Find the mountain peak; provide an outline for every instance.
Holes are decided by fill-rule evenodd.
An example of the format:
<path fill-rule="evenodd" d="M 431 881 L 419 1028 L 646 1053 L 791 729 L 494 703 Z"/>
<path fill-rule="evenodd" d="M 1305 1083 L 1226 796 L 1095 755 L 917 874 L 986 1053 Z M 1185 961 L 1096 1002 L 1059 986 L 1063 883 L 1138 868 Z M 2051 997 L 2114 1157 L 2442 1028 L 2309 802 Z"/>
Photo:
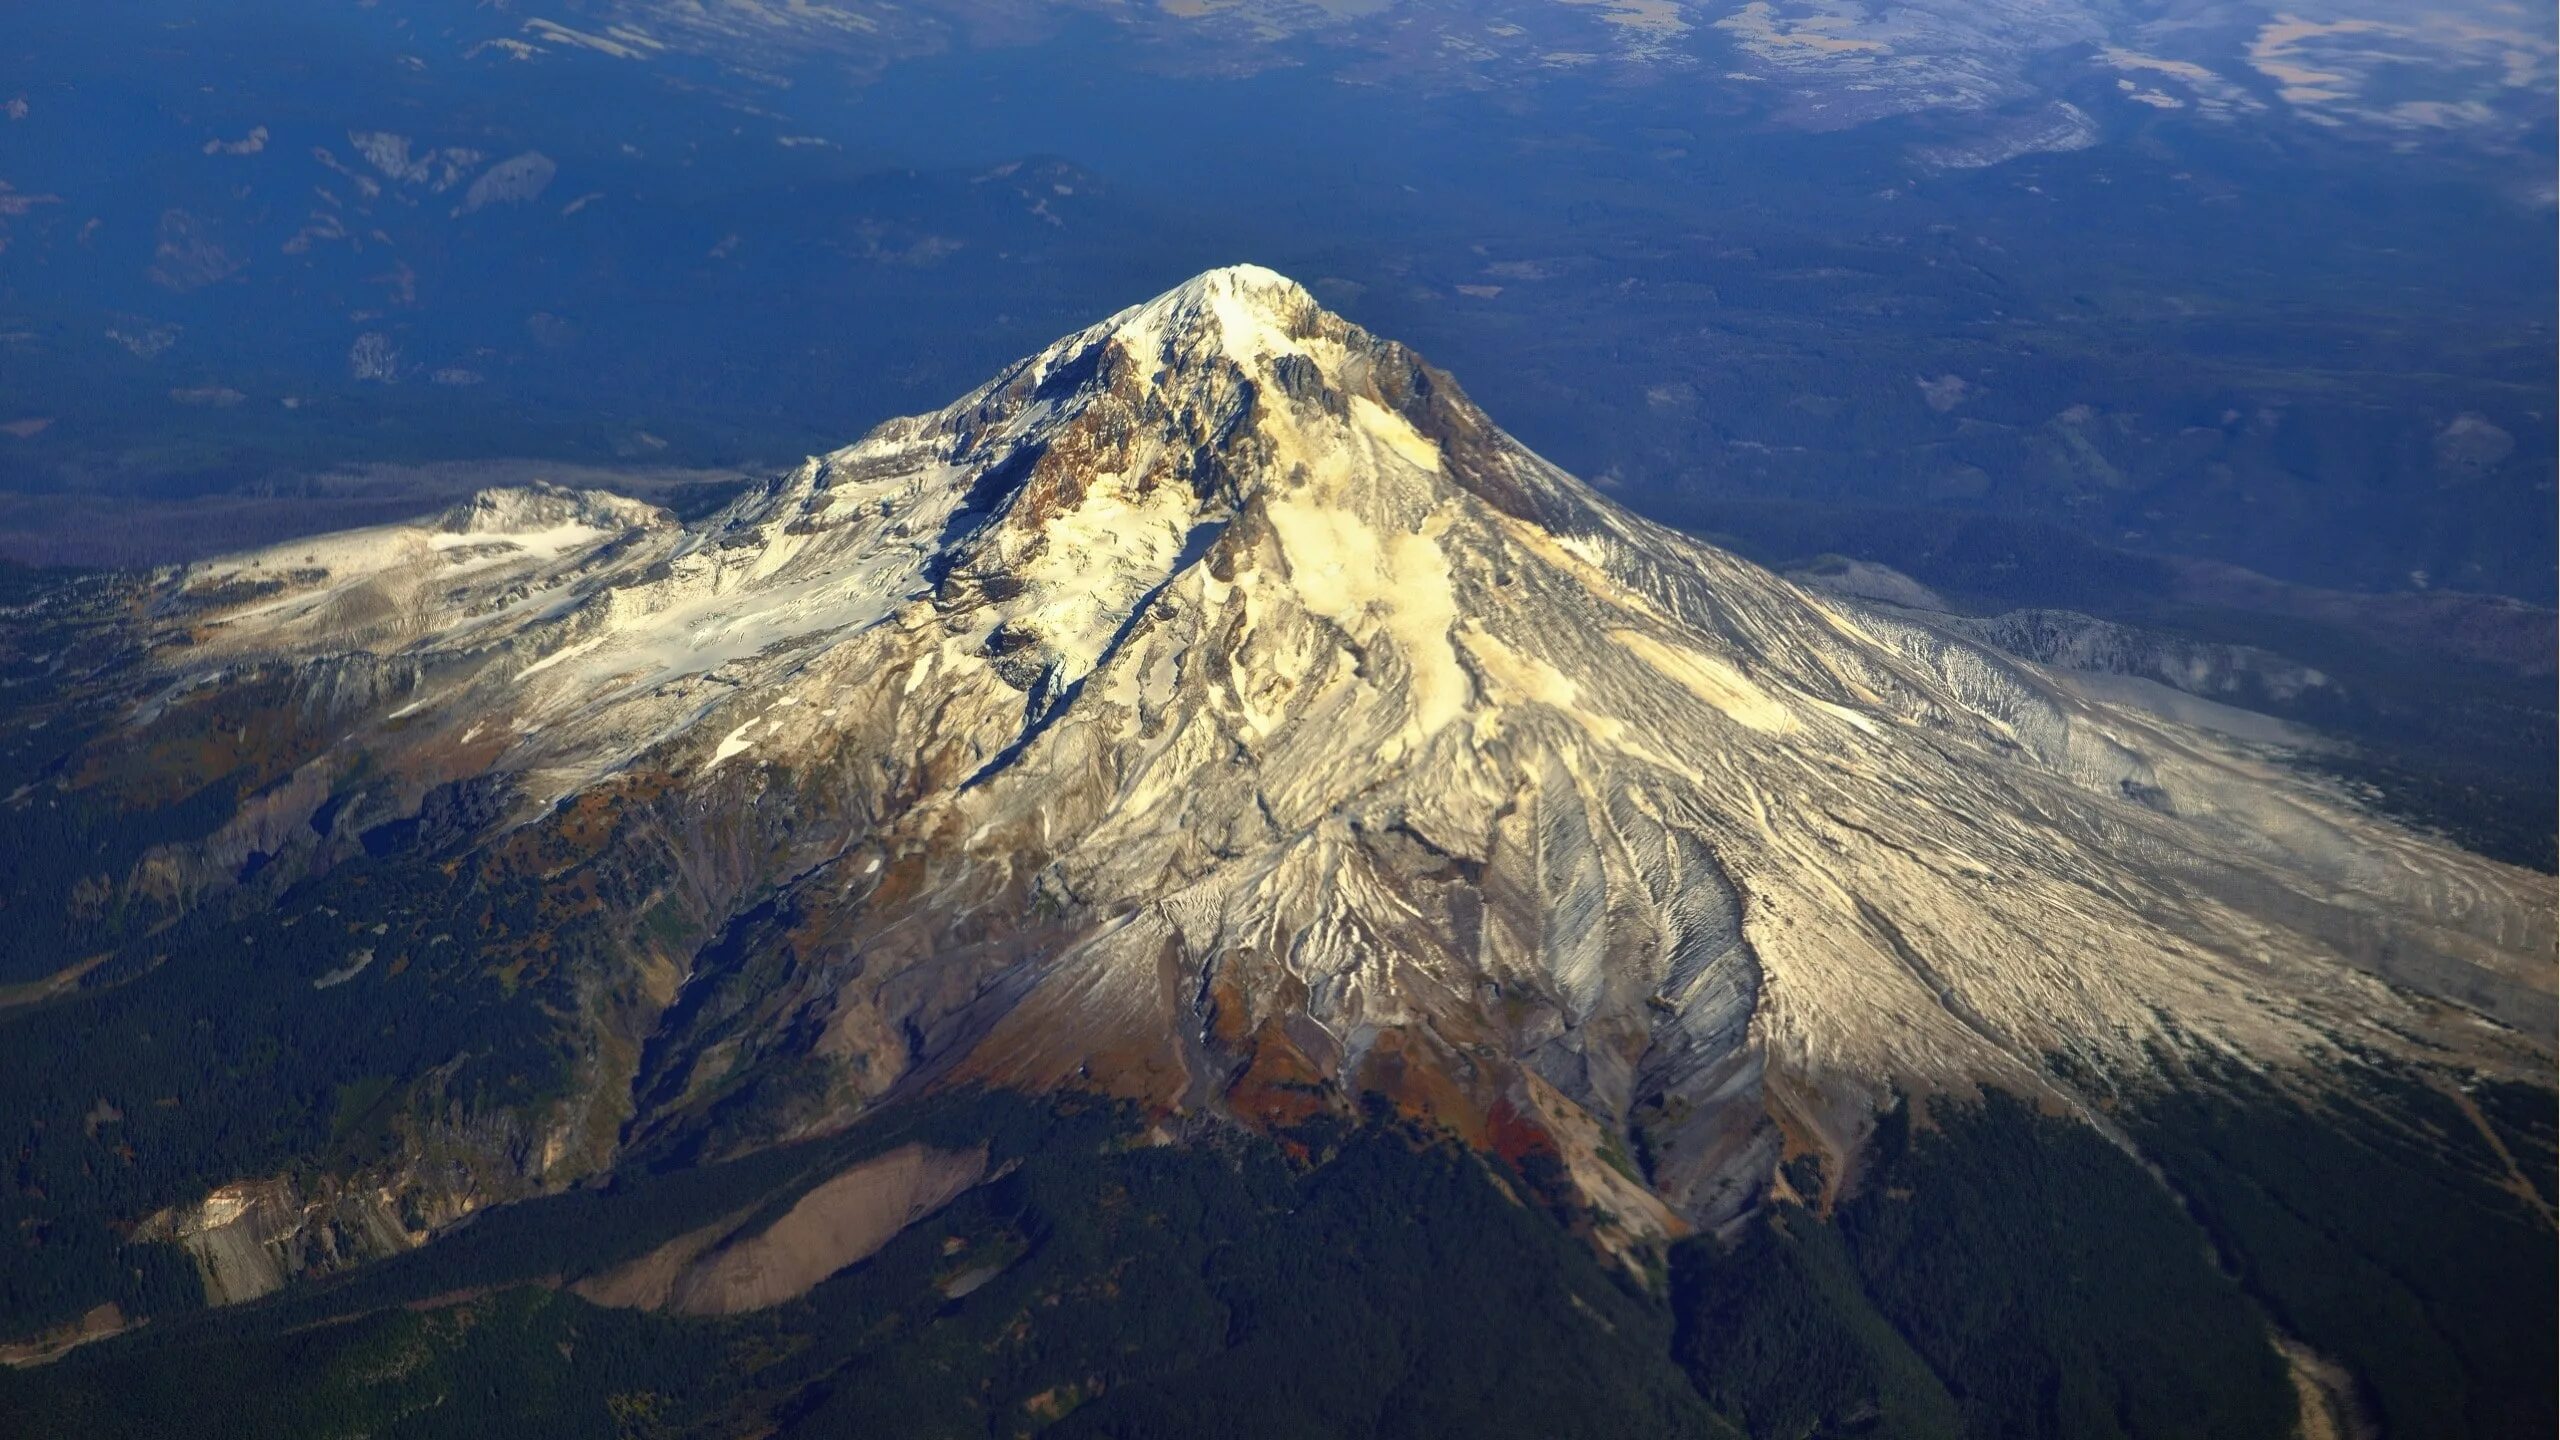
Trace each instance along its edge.
<path fill-rule="evenodd" d="M 1325 312 L 1311 292 L 1292 279 L 1259 265 L 1239 264 L 1208 270 L 1148 301 L 1119 313 L 1101 327 L 1141 355 L 1180 359 L 1213 352 L 1251 368 L 1255 362 L 1304 351 L 1304 342 L 1325 322 L 1346 330 L 1348 325 Z"/>
<path fill-rule="evenodd" d="M 1193 299 L 1220 297 L 1235 303 L 1281 308 L 1314 303 L 1311 293 L 1296 280 L 1262 265 L 1246 262 L 1208 269 L 1136 308 L 1145 309 Z"/>
<path fill-rule="evenodd" d="M 1123 313 L 1134 314 L 1166 314 L 1214 310 L 1229 318 L 1252 315 L 1267 321 L 1280 321 L 1319 306 L 1309 289 L 1286 275 L 1257 264 L 1241 263 L 1206 270 Z"/>

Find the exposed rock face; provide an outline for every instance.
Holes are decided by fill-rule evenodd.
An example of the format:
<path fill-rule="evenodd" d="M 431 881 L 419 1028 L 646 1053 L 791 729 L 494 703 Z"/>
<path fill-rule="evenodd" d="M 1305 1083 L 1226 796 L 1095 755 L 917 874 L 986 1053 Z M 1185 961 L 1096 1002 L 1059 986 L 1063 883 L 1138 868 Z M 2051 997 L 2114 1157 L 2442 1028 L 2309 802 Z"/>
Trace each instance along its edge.
<path fill-rule="evenodd" d="M 553 1115 L 554 1132 L 529 1140 L 518 1117 L 502 1113 L 459 1128 L 434 1124 L 409 1134 L 409 1149 L 396 1160 L 356 1175 L 304 1174 L 248 1179 L 221 1186 L 197 1202 L 151 1214 L 136 1227 L 136 1239 L 174 1242 L 192 1256 L 209 1305 L 237 1304 L 273 1293 L 299 1278 L 329 1274 L 410 1250 L 488 1206 L 536 1194 L 581 1167 L 556 1163 L 565 1130 L 574 1130 L 582 1118 L 582 1107 L 574 1102 Z"/>
<path fill-rule="evenodd" d="M 75 1319 L 26 1338 L 0 1344 L 0 1366 L 23 1368 L 49 1364 L 81 1346 L 114 1337 L 132 1327 L 133 1322 L 114 1303 L 104 1303 L 91 1308 Z"/>
<path fill-rule="evenodd" d="M 359 652 L 398 688 L 339 710 L 339 829 L 433 817 L 441 846 L 558 843 L 557 885 L 608 871 L 635 894 L 610 918 L 621 958 L 582 971 L 599 1052 L 629 1050 L 627 1145 L 686 1132 L 718 1101 L 781 1137 L 830 1130 L 884 1096 L 941 1080 L 1101 1088 L 1156 1107 L 1276 1124 L 1368 1091 L 1512 1156 L 1546 1151 L 1633 1236 L 1728 1220 L 1757 1202 L 1782 1157 L 1819 1154 L 1834 1186 L 1894 1092 L 1999 1085 L 2096 1118 L 2046 1061 L 2129 1074 L 2158 1049 L 2196 1047 L 2308 1072 L 2340 1043 L 2395 1051 L 2415 1036 L 2536 1065 L 2534 1043 L 2448 1010 L 2410 986 L 2539 1034 L 2549 1021 L 2552 908 L 2543 882 L 2351 812 L 2215 738 L 2099 701 L 1939 630 L 1849 610 L 1722 552 L 1632 518 L 1502 434 L 1441 374 L 1265 270 L 1220 270 L 1058 343 L 940 413 L 893 422 L 693 527 L 601 494 L 499 492 L 436 523 L 335 536 L 173 574 L 160 589 L 178 684 L 249 664 L 298 666 L 317 693 Z M 1632 1134 L 1650 1163 L 1640 1186 L 1605 1159 Z"/>
<path fill-rule="evenodd" d="M 2246 703 L 2289 702 L 2313 692 L 2336 689 L 2335 681 L 2319 670 L 2254 647 L 2183 640 L 2073 612 L 2040 609 L 2015 611 L 1979 619 L 1951 617 L 1945 622 L 1960 633 L 2008 653 L 2056 667 L 2149 679 L 2192 694 Z"/>
<path fill-rule="evenodd" d="M 782 1215 L 760 1228 L 733 1218 L 680 1237 L 650 1253 L 576 1287 L 579 1294 L 595 1303 L 626 1308 L 651 1308 L 698 1315 L 735 1314 L 766 1308 L 800 1297 L 829 1276 L 870 1257 L 895 1236 L 987 1178 L 987 1152 L 950 1152 L 911 1143 L 857 1164 L 812 1188 Z"/>
<path fill-rule="evenodd" d="M 330 1270 L 407 1250 L 425 1237 L 404 1227 L 387 1194 L 355 1192 L 308 1196 L 291 1180 L 281 1178 L 224 1185 L 196 1205 L 155 1217 L 142 1228 L 141 1238 L 174 1240 L 195 1258 L 208 1304 L 235 1304 L 273 1293 L 302 1272 Z"/>
<path fill-rule="evenodd" d="M 1915 579 L 1878 563 L 1828 557 L 1790 573 L 1790 578 L 1825 593 L 1924 613 L 1933 625 L 1992 648 L 2051 667 L 2149 680 L 2196 696 L 2244 703 L 2291 702 L 2314 692 L 2340 693 L 2338 681 L 2319 670 L 2258 647 L 2193 640 L 2066 610 L 2020 609 L 1989 615 L 1967 615 Z"/>

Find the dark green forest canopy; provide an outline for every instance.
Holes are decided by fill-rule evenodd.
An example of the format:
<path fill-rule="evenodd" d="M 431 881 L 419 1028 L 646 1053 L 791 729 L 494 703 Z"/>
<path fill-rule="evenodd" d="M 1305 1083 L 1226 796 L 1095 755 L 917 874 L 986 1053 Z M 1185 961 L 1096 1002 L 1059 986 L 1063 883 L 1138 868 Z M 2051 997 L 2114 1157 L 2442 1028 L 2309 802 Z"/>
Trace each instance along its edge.
<path fill-rule="evenodd" d="M 1229 1132 L 1154 1145 L 1119 1111 L 964 1095 L 890 1113 L 851 1134 L 500 1209 L 415 1254 L 231 1310 L 175 1316 L 46 1368 L 0 1377 L 0 1431 L 73 1424 L 84 1435 L 157 1434 L 173 1412 L 206 1417 L 207 1435 L 611 1436 L 752 1433 L 931 1436 L 1564 1436 L 2247 1437 L 2290 1433 L 2297 1403 L 2272 1340 L 2275 1325 L 2349 1365 L 2385 1434 L 2495 1437 L 2550 1433 L 2550 1226 L 2491 1182 L 2486 1142 L 2427 1104 L 2425 1086 L 2379 1080 L 2331 1114 L 2235 1084 L 2211 1098 L 2158 1097 L 2126 1112 L 2186 1192 L 2185 1203 L 2093 1131 L 2003 1098 L 1889 1117 L 1861 1186 L 1828 1219 L 1780 1203 L 1730 1237 L 1687 1241 L 1644 1276 L 1599 1258 L 1516 1174 L 1395 1122 L 1317 1126 L 1283 1147 Z M 691 1319 L 594 1307 L 559 1288 L 761 1196 L 768 1212 L 855 1159 L 907 1141 L 990 1145 L 1003 1173 L 801 1300 L 739 1318 Z M 2550 1094 L 2493 1090 L 2480 1103 L 2516 1154 L 2549 1154 Z"/>

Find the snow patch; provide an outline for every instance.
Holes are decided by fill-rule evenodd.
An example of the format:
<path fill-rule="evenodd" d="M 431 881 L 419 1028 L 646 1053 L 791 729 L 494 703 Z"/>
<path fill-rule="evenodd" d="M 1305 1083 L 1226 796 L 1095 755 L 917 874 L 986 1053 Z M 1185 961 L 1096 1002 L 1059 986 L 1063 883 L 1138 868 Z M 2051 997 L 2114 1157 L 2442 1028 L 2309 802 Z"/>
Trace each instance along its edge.
<path fill-rule="evenodd" d="M 570 645 L 541 658 L 518 672 L 515 677 L 519 682 L 563 662 L 592 651 L 604 643 L 608 636 L 598 635 Z"/>
<path fill-rule="evenodd" d="M 1347 508 L 1290 495 L 1270 498 L 1265 508 L 1288 559 L 1291 585 L 1306 608 L 1365 639 L 1384 638 L 1392 643 L 1410 671 L 1411 738 L 1425 738 L 1450 724 L 1464 709 L 1470 688 L 1449 633 L 1457 617 L 1457 602 L 1446 554 L 1428 533 L 1396 532 L 1384 535 Z"/>
<path fill-rule="evenodd" d="M 1424 437 L 1405 419 L 1365 396 L 1354 395 L 1350 405 L 1352 418 L 1359 431 L 1383 445 L 1392 454 L 1418 470 L 1428 473 L 1438 473 L 1443 459 L 1439 447 Z"/>
<path fill-rule="evenodd" d="M 1637 630 L 1619 629 L 1611 632 L 1617 641 L 1653 669 L 1739 724 L 1762 733 L 1786 733 L 1796 728 L 1794 714 L 1729 663 L 1688 648 L 1669 644 Z"/>
<path fill-rule="evenodd" d="M 702 768 L 703 773 L 707 773 L 725 761 L 752 748 L 753 742 L 748 735 L 761 721 L 761 716 L 747 720 L 734 728 L 720 741 L 713 754 Z"/>

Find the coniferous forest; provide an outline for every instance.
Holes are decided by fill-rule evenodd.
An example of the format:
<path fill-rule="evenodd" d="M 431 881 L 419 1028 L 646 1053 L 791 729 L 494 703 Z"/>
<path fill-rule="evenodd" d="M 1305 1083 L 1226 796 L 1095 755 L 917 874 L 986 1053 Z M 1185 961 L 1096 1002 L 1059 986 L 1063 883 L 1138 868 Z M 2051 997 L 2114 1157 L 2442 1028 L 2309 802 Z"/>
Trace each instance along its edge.
<path fill-rule="evenodd" d="M 490 1212 L 420 1252 L 219 1313 L 168 1307 L 138 1334 L 0 1378 L 0 1429 L 13 1434 L 150 1435 L 184 1412 L 209 1436 L 658 1436 L 761 1433 L 863 1436 L 1855 1436 L 2237 1440 L 2294 1433 L 2299 1402 L 2277 1342 L 2284 1335 L 2350 1361 L 2386 1434 L 2521 1438 L 2550 1430 L 2550 1230 L 2527 1203 L 2491 1184 L 2487 1142 L 2405 1087 L 2362 1117 L 2306 1114 L 2281 1098 L 2127 1111 L 2181 1188 L 2174 1191 L 2091 1131 L 1999 1097 L 1896 1111 L 1866 1177 L 1829 1215 L 1781 1202 L 1731 1236 L 1690 1238 L 1657 1263 L 1620 1264 L 1593 1251 L 1582 1214 L 1544 1204 L 1532 1179 L 1387 1114 L 1310 1124 L 1275 1141 L 1226 1135 L 1173 1145 L 1111 1106 L 1046 1106 L 997 1095 L 947 1097 L 855 1131 L 713 1167 L 625 1172 L 608 1185 Z M 775 1207 L 854 1160 L 906 1142 L 990 1145 L 995 1176 L 802 1299 L 749 1315 L 697 1318 L 598 1307 L 565 1288 L 742 1203 Z M 2549 1154 L 2549 1096 L 2487 1096 L 2500 1143 Z"/>

